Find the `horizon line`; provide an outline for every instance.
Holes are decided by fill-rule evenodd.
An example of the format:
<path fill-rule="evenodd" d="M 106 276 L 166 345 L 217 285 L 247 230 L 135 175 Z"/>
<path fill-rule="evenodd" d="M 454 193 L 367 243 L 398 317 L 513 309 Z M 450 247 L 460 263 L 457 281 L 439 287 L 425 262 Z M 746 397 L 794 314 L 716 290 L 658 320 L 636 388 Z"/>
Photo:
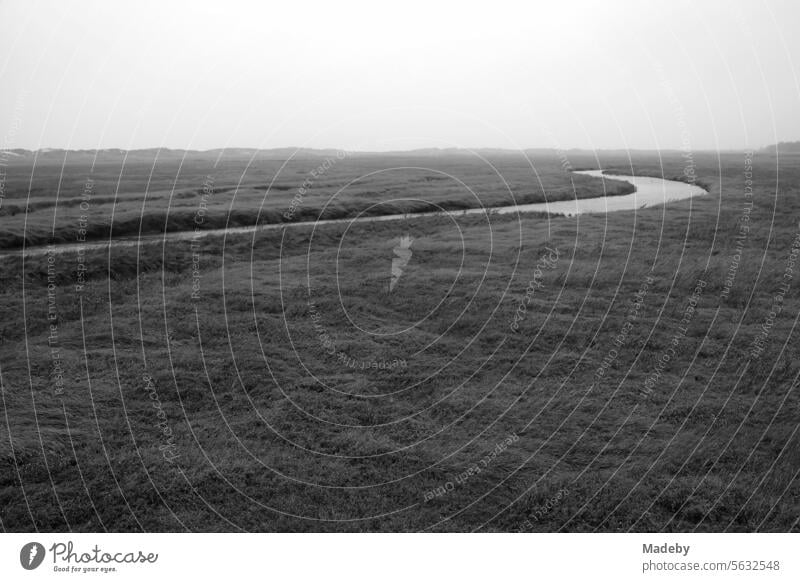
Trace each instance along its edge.
<path fill-rule="evenodd" d="M 228 151 L 271 152 L 292 150 L 296 152 L 346 152 L 350 154 L 402 154 L 426 152 L 459 152 L 463 153 L 484 152 L 518 153 L 532 151 L 571 152 L 662 152 L 685 152 L 712 153 L 774 150 L 784 145 L 800 146 L 800 140 L 779 142 L 758 147 L 700 148 L 689 149 L 680 147 L 656 148 L 605 147 L 599 148 L 572 147 L 568 148 L 538 146 L 522 148 L 505 148 L 485 146 L 477 147 L 423 147 L 407 149 L 385 150 L 360 150 L 336 147 L 277 146 L 268 148 L 244 146 L 230 146 L 202 149 L 157 146 L 130 148 L 107 147 L 103 148 L 80 148 L 42 147 L 34 149 L 5 147 L 0 149 L 0 154 L 23 152 L 34 154 L 61 152 L 90 153 L 119 153 L 152 152 L 216 153 Z"/>

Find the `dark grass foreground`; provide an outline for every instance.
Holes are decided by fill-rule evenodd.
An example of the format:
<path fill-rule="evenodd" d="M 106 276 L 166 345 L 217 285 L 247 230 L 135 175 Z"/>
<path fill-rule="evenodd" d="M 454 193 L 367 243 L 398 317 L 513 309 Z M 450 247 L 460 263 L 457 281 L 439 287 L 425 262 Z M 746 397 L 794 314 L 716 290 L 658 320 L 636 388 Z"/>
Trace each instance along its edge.
<path fill-rule="evenodd" d="M 88 283 L 77 292 L 78 257 L 35 258 L 3 261 L 0 361 L 0 523 L 4 530 L 401 531 L 797 531 L 800 506 L 797 331 L 800 282 L 796 268 L 776 318 L 770 318 L 798 232 L 800 163 L 763 156 L 755 157 L 753 203 L 746 240 L 740 238 L 746 208 L 744 155 L 698 159 L 698 176 L 711 185 L 711 195 L 659 208 L 574 219 L 477 217 L 335 227 L 314 232 L 277 232 L 203 241 L 194 258 L 189 242 L 87 254 Z M 413 253 L 393 293 L 386 293 L 395 246 L 402 234 L 414 236 Z M 664 162 L 667 175 L 680 175 L 684 160 L 676 156 Z M 653 160 L 634 162 L 640 171 L 663 171 Z M 759 358 L 753 357 L 754 341 L 764 346 Z"/>

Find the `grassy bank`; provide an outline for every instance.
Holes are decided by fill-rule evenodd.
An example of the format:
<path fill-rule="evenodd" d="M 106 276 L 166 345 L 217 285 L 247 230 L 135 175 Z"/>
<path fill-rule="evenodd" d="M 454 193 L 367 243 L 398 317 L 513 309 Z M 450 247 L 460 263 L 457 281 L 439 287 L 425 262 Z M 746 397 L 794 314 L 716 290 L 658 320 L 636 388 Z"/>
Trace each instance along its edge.
<path fill-rule="evenodd" d="M 162 164 L 125 163 L 92 165 L 85 161 L 62 164 L 18 165 L 9 167 L 5 199 L 0 204 L 0 248 L 14 248 L 58 242 L 75 242 L 79 236 L 91 240 L 203 229 L 212 229 L 328 219 L 488 207 L 632 193 L 634 189 L 629 183 L 611 179 L 600 181 L 583 175 L 569 176 L 553 156 L 534 159 L 509 154 L 487 161 L 462 156 L 426 157 L 346 157 L 334 156 L 286 161 L 263 160 L 250 165 L 247 159 L 234 159 L 219 163 L 212 159 L 180 164 L 172 159 Z"/>

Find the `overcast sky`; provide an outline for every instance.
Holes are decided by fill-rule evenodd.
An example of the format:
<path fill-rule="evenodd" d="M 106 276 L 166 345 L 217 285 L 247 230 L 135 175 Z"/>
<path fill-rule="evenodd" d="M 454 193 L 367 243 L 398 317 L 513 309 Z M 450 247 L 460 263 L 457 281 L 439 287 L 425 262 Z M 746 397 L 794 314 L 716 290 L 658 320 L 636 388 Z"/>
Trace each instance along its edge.
<path fill-rule="evenodd" d="M 189 148 L 301 146 L 375 150 L 445 147 L 675 148 L 718 149 L 758 147 L 779 141 L 800 139 L 800 3 L 796 0 L 652 1 L 442 2 L 260 2 L 70 2 L 0 1 L 0 148 Z"/>

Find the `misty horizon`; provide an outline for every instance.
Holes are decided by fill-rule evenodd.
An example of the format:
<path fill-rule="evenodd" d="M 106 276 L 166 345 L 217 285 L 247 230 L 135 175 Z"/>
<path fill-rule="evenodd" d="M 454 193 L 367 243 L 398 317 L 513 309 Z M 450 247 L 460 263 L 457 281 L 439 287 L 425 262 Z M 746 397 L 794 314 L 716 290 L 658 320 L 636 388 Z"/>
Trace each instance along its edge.
<path fill-rule="evenodd" d="M 793 70 L 800 43 L 791 26 L 800 16 L 800 5 L 775 0 L 758 5 L 744 2 L 618 2 L 607 5 L 575 0 L 555 5 L 530 6 L 504 1 L 488 10 L 480 3 L 440 4 L 410 3 L 388 16 L 370 4 L 357 1 L 266 6 L 245 2 L 139 3 L 134 9 L 123 4 L 86 1 L 78 4 L 7 2 L 0 4 L 0 19 L 15 25 L 0 40 L 0 77 L 6 90 L 0 96 L 0 147 L 7 149 L 138 149 L 161 147 L 202 151 L 230 146 L 269 149 L 288 147 L 384 152 L 433 148 L 599 150 L 743 150 L 800 139 L 800 118 L 795 113 L 800 84 Z"/>
<path fill-rule="evenodd" d="M 486 146 L 421 147 L 405 149 L 367 150 L 350 149 L 336 146 L 314 147 L 289 145 L 268 147 L 246 146 L 238 145 L 213 147 L 202 149 L 160 146 L 146 146 L 127 149 L 119 147 L 87 148 L 40 147 L 35 149 L 25 148 L 5 148 L 0 151 L 9 152 L 47 153 L 56 152 L 112 152 L 126 153 L 159 151 L 197 153 L 246 151 L 251 152 L 275 152 L 279 151 L 310 152 L 328 152 L 345 151 L 351 154 L 394 154 L 440 152 L 457 152 L 461 153 L 480 152 L 520 153 L 537 151 L 542 152 L 653 152 L 690 152 L 701 153 L 763 151 L 783 146 L 795 151 L 800 145 L 800 139 L 750 147 L 735 147 L 720 149 L 702 149 L 662 148 L 658 149 L 597 147 L 598 148 L 530 146 L 516 149 Z"/>

